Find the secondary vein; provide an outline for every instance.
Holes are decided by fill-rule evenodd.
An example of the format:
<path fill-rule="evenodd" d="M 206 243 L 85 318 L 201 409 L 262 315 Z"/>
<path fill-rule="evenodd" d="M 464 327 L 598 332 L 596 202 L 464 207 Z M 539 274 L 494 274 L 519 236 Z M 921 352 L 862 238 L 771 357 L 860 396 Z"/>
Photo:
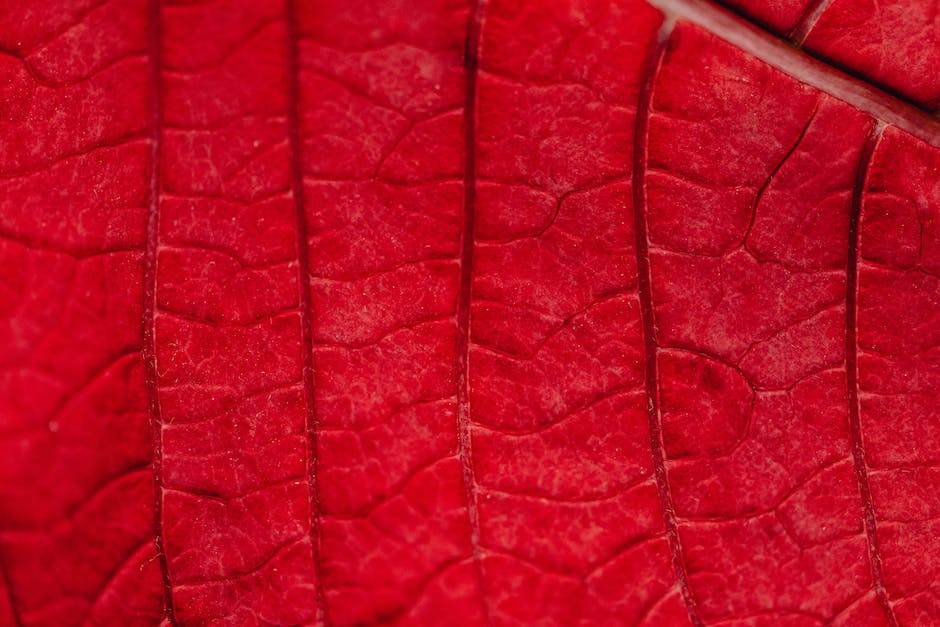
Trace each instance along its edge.
<path fill-rule="evenodd" d="M 155 546 L 161 573 L 165 619 L 173 626 L 177 625 L 173 604 L 171 582 L 163 535 L 163 478 L 162 421 L 158 393 L 155 342 L 156 278 L 160 193 L 161 186 L 160 167 L 162 142 L 163 104 L 161 87 L 162 65 L 162 20 L 160 0 L 150 0 L 148 7 L 148 52 L 150 60 L 150 73 L 149 80 L 151 117 L 149 201 L 144 266 L 142 321 L 143 343 L 142 351 L 148 400 L 148 410 L 154 454 L 153 469 L 155 493 L 154 514 Z"/>
<path fill-rule="evenodd" d="M 678 586 L 692 624 L 696 627 L 703 626 L 690 588 L 678 530 L 678 524 L 666 469 L 658 402 L 658 380 L 657 347 L 654 332 L 654 316 L 652 302 L 646 203 L 647 136 L 652 93 L 656 75 L 666 49 L 667 42 L 675 23 L 668 18 L 660 30 L 654 46 L 646 62 L 637 109 L 634 151 L 633 178 L 635 247 L 638 276 L 638 292 L 645 350 L 645 381 L 650 442 L 654 473 L 664 519 L 671 560 Z"/>
<path fill-rule="evenodd" d="M 831 0 L 815 0 L 806 9 L 801 16 L 796 26 L 792 29 L 788 35 L 795 45 L 802 46 L 810 32 L 815 26 L 821 16 L 831 3 Z"/>
<path fill-rule="evenodd" d="M 484 619 L 487 625 L 492 625 L 492 616 L 485 588 L 485 579 L 483 571 L 477 489 L 472 454 L 469 384 L 470 315 L 476 198 L 476 110 L 478 67 L 483 10 L 485 0 L 475 0 L 471 12 L 464 56 L 465 73 L 464 136 L 465 147 L 464 208 L 460 256 L 460 274 L 459 297 L 456 317 L 457 329 L 456 361 L 457 377 L 457 427 L 458 455 L 461 467 L 470 528 L 470 537 L 474 571 L 480 592 Z"/>
<path fill-rule="evenodd" d="M 307 231 L 306 209 L 304 199 L 299 113 L 299 38 L 294 0 L 285 0 L 285 13 L 287 21 L 287 56 L 288 76 L 287 87 L 289 152 L 290 156 L 290 188 L 295 211 L 298 296 L 301 325 L 302 374 L 305 404 L 305 426 L 307 467 L 306 471 L 309 496 L 309 538 L 313 558 L 317 624 L 322 626 L 330 623 L 323 583 L 320 552 L 321 538 L 320 504 L 318 482 L 319 471 L 318 440 L 318 423 L 315 408 L 312 302 L 309 283 L 310 271 L 309 253 L 306 235 Z"/>
<path fill-rule="evenodd" d="M 884 124 L 876 124 L 872 129 L 861 152 L 853 190 L 848 232 L 847 276 L 846 285 L 846 373 L 849 408 L 849 423 L 852 454 L 862 503 L 864 525 L 867 539 L 873 586 L 878 601 L 891 627 L 897 627 L 898 623 L 887 596 L 882 573 L 882 562 L 878 546 L 875 514 L 863 444 L 858 391 L 857 336 L 859 226 L 863 193 L 873 153 L 883 132 Z"/>

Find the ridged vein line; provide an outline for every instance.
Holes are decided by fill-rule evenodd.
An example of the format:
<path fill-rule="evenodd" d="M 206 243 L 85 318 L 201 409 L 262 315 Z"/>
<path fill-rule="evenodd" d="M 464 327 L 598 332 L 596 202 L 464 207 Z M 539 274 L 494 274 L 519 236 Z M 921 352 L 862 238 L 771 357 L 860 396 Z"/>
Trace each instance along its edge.
<path fill-rule="evenodd" d="M 472 455 L 469 370 L 470 366 L 470 306 L 472 294 L 472 280 L 476 199 L 476 116 L 478 65 L 483 14 L 485 0 L 475 0 L 470 16 L 464 54 L 465 76 L 465 98 L 463 115 L 465 148 L 464 207 L 460 254 L 460 284 L 456 319 L 457 327 L 456 361 L 457 381 L 457 442 L 469 522 L 473 567 L 481 597 L 483 616 L 487 625 L 493 625 L 492 614 L 486 590 L 482 562 L 477 487 Z"/>
<path fill-rule="evenodd" d="M 798 21 L 796 26 L 791 30 L 788 36 L 795 45 L 802 46 L 810 33 L 822 15 L 831 3 L 831 0 L 814 0 L 814 2 L 808 6 Z"/>
<path fill-rule="evenodd" d="M 779 37 L 728 10 L 704 0 L 646 0 L 650 4 L 674 19 L 681 19 L 702 28 L 752 56 L 804 83 L 828 94 L 888 124 L 895 126 L 935 147 L 940 147 L 940 120 L 918 106 L 878 86 L 812 56 L 794 45 L 791 41 Z"/>
<path fill-rule="evenodd" d="M 163 478 L 162 421 L 158 394 L 155 344 L 157 256 L 161 181 L 160 173 L 162 140 L 163 106 L 161 78 L 163 69 L 162 50 L 162 17 L 160 0 L 150 0 L 148 7 L 148 52 L 150 60 L 150 74 L 149 79 L 151 119 L 149 200 L 144 263 L 142 322 L 143 342 L 142 351 L 148 400 L 148 410 L 154 454 L 152 463 L 155 493 L 154 516 L 155 545 L 163 583 L 164 611 L 166 620 L 173 626 L 177 625 L 173 604 L 171 582 L 163 534 Z"/>
<path fill-rule="evenodd" d="M 646 61 L 637 110 L 634 143 L 633 181 L 635 245 L 638 279 L 638 291 L 645 350 L 645 381 L 651 452 L 656 483 L 664 519 L 671 560 L 677 583 L 691 622 L 696 627 L 703 627 L 690 587 L 678 530 L 678 524 L 667 474 L 658 399 L 658 380 L 657 347 L 654 332 L 654 316 L 652 302 L 650 261 L 647 229 L 646 178 L 648 127 L 654 81 L 666 49 L 668 39 L 674 27 L 674 20 L 667 19 L 660 30 L 657 39 Z"/>
<path fill-rule="evenodd" d="M 863 194 L 873 153 L 882 135 L 884 124 L 875 124 L 867 139 L 860 156 L 853 193 L 848 232 L 847 276 L 846 285 L 846 370 L 849 411 L 849 422 L 852 454 L 862 502 L 863 515 L 874 590 L 878 601 L 890 626 L 897 627 L 898 622 L 888 599 L 883 577 L 882 562 L 878 547 L 876 521 L 863 444 L 858 390 L 857 335 L 859 226 Z"/>
<path fill-rule="evenodd" d="M 313 558 L 317 624 L 323 626 L 330 624 L 321 568 L 321 532 L 319 488 L 318 423 L 315 408 L 312 299 L 310 291 L 310 264 L 307 237 L 307 224 L 304 197 L 300 128 L 299 99 L 300 70 L 299 65 L 299 36 L 294 0 L 285 0 L 285 14 L 287 22 L 288 112 L 288 132 L 290 159 L 290 183 L 296 221 L 297 275 L 301 325 L 302 374 L 305 402 L 305 424 L 308 490 L 309 494 L 309 536 Z"/>

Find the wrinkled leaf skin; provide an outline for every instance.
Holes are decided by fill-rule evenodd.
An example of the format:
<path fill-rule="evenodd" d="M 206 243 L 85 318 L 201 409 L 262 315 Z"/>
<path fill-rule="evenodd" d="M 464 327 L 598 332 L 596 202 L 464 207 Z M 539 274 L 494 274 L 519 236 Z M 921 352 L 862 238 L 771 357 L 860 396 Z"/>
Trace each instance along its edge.
<path fill-rule="evenodd" d="M 938 40 L 934 0 L 831 1 L 669 0 L 379 0 L 366 5 L 327 1 L 3 0 L 0 33 L 0 626 L 223 625 L 927 626 L 940 622 L 940 224 Z M 729 28 L 766 45 L 729 44 Z"/>

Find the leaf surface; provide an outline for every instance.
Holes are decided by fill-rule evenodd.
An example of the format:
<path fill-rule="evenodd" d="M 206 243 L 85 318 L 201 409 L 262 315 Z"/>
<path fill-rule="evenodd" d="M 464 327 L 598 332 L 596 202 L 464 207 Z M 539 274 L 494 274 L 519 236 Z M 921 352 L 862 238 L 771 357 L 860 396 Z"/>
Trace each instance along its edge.
<path fill-rule="evenodd" d="M 932 2 L 792 2 L 728 3 L 739 15 L 703 0 L 486 0 L 383 0 L 373 3 L 125 0 L 32 2 L 7 0 L 0 32 L 0 435 L 0 625 L 930 625 L 940 617 L 938 577 L 940 328 L 940 162 Z"/>

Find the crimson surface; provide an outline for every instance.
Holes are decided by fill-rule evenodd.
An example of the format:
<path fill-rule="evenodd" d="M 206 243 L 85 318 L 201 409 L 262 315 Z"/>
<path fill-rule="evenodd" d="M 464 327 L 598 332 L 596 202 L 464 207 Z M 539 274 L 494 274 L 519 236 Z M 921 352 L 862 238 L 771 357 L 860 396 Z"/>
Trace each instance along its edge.
<path fill-rule="evenodd" d="M 726 3 L 736 14 L 700 0 L 379 0 L 368 5 L 322 1 L 2 0 L 0 45 L 0 625 L 930 625 L 940 620 L 940 404 L 940 152 L 937 143 L 936 7 L 931 0 L 881 2 L 875 12 L 855 0 Z M 710 7 L 748 33 L 756 25 L 826 64 L 810 79 L 737 48 L 682 11 L 698 3 Z M 834 83 L 847 72 L 906 120 L 903 130 Z"/>

